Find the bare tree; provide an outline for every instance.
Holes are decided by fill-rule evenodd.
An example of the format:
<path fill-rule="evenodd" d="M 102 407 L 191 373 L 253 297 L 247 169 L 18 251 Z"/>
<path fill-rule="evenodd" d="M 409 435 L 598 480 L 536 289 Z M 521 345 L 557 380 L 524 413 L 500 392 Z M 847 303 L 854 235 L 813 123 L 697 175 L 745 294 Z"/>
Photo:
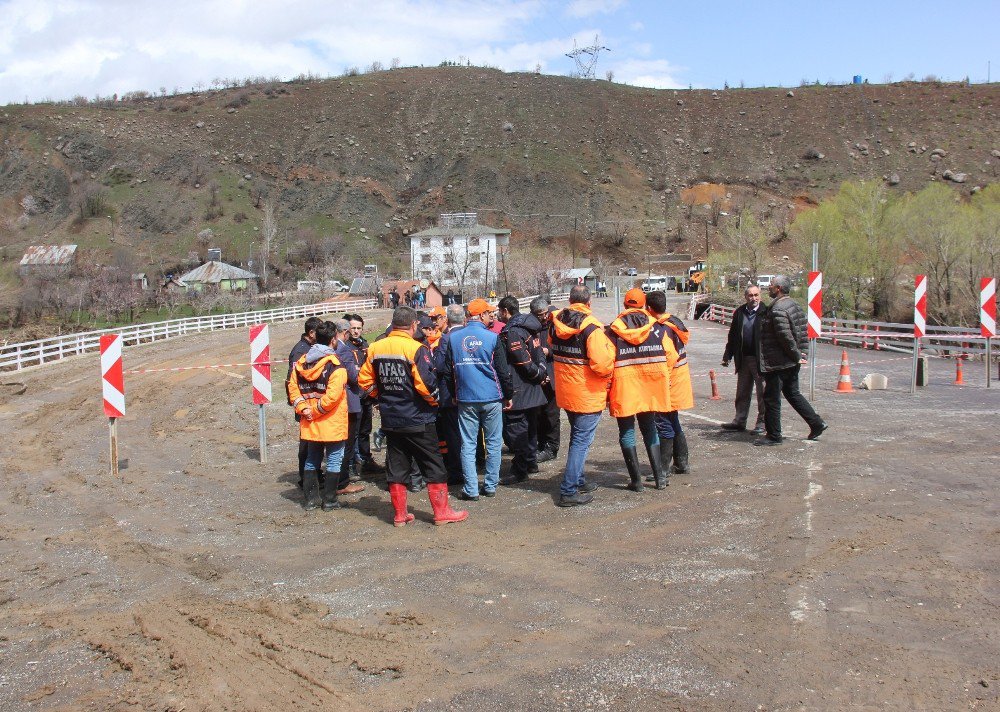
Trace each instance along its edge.
<path fill-rule="evenodd" d="M 260 275 L 264 291 L 267 291 L 268 273 L 272 247 L 278 231 L 278 227 L 275 212 L 276 207 L 273 201 L 270 200 L 265 203 L 263 208 L 262 227 L 261 231 L 262 237 L 259 260 L 260 268 Z"/>

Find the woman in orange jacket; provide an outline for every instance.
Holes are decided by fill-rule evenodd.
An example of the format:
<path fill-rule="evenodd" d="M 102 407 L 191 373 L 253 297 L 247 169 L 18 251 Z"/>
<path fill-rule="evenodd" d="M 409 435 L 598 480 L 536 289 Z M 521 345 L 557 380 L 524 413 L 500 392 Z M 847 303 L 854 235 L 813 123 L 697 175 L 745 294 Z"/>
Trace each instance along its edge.
<path fill-rule="evenodd" d="M 289 395 L 296 412 L 300 416 L 300 439 L 307 442 L 307 453 L 304 471 L 303 488 L 305 496 L 305 510 L 317 509 L 321 501 L 325 512 L 342 507 L 337 500 L 338 478 L 348 436 L 348 403 L 345 394 L 348 373 L 337 357 L 332 346 L 338 335 L 332 322 L 324 322 L 316 331 L 316 343 L 295 363 L 288 386 Z M 322 495 L 319 491 L 319 469 L 325 456 L 327 474 Z"/>
<path fill-rule="evenodd" d="M 693 392 L 686 348 L 690 334 L 681 320 L 666 311 L 666 298 L 664 292 L 652 292 L 647 296 L 646 309 L 663 329 L 665 340 L 670 341 L 677 354 L 677 358 L 671 369 L 670 378 L 671 409 L 656 417 L 656 425 L 660 441 L 661 458 L 665 471 L 670 472 L 671 458 L 674 462 L 672 472 L 686 475 L 689 471 L 689 456 L 686 437 L 681 427 L 678 411 L 693 408 Z"/>
<path fill-rule="evenodd" d="M 646 296 L 640 289 L 631 289 L 626 293 L 624 302 L 625 310 L 608 326 L 608 336 L 615 348 L 615 363 L 610 390 L 609 407 L 611 414 L 617 418 L 620 444 L 630 479 L 629 488 L 640 493 L 643 489 L 636 446 L 635 426 L 638 421 L 657 488 L 662 489 L 667 486 L 666 476 L 661 463 L 661 455 L 655 422 L 656 414 L 671 411 L 670 370 L 676 355 L 668 346 L 661 327 L 645 310 Z"/>

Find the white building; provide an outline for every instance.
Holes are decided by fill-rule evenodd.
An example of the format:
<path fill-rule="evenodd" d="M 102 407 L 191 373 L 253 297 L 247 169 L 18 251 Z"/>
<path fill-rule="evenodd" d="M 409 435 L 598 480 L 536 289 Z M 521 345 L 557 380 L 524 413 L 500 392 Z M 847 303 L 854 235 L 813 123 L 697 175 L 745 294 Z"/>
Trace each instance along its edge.
<path fill-rule="evenodd" d="M 478 224 L 476 213 L 441 214 L 438 226 L 411 235 L 411 267 L 413 278 L 433 281 L 442 287 L 458 287 L 460 291 L 468 287 L 492 285 L 496 279 L 498 259 L 502 259 L 509 244 L 510 230 L 498 229 Z"/>

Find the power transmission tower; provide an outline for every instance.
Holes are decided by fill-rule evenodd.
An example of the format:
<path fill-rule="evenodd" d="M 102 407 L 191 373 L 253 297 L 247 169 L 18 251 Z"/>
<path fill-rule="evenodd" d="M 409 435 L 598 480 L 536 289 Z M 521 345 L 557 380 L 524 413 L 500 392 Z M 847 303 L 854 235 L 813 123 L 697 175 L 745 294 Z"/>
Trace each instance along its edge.
<path fill-rule="evenodd" d="M 599 36 L 595 35 L 594 44 L 586 47 L 578 47 L 574 39 L 574 48 L 572 52 L 566 54 L 566 56 L 574 60 L 577 68 L 577 73 L 580 78 L 589 79 L 595 79 L 595 67 L 601 51 L 611 51 L 610 49 L 600 44 Z"/>

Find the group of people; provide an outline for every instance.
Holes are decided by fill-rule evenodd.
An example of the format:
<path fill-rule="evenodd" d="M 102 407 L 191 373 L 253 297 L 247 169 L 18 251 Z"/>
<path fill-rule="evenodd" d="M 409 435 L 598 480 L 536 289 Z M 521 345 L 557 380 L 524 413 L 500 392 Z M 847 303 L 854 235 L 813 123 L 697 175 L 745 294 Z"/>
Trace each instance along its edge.
<path fill-rule="evenodd" d="M 426 290 L 422 290 L 417 284 L 400 294 L 398 286 L 394 286 L 392 290 L 388 293 L 389 307 L 394 309 L 400 305 L 409 306 L 420 309 L 424 308 L 426 297 Z"/>
<path fill-rule="evenodd" d="M 361 490 L 364 485 L 352 484 L 352 468 L 375 468 L 368 442 L 371 421 L 362 435 L 363 408 L 377 403 L 387 449 L 385 472 L 397 527 L 414 520 L 406 501 L 416 476 L 425 481 L 436 525 L 465 520 L 469 514 L 450 508 L 448 484 L 462 484 L 458 499 L 472 501 L 496 496 L 498 486 L 525 482 L 541 463 L 558 457 L 560 409 L 567 411 L 571 435 L 557 505 L 578 506 L 592 501 L 595 485 L 584 478 L 583 469 L 602 412 L 608 408 L 618 423 L 619 439 L 631 490 L 643 491 L 635 431 L 637 422 L 653 472 L 648 479 L 660 490 L 668 486 L 670 472 L 688 472 L 688 447 L 676 412 L 694 406 L 685 347 L 689 333 L 681 321 L 667 312 L 665 294 L 629 290 L 622 313 L 607 328 L 590 313 L 591 291 L 583 285 L 572 288 L 567 309 L 557 310 L 539 296 L 521 313 L 518 299 L 508 295 L 494 305 L 483 299 L 420 312 L 406 305 L 395 307 L 388 330 L 369 345 L 359 333 L 364 324 L 356 314 L 335 322 L 307 321 L 302 339 L 291 354 L 286 390 L 300 427 L 300 471 L 306 509 L 339 509 L 338 495 Z M 499 475 L 504 444 L 513 457 L 504 479 Z M 478 464 L 482 461 L 486 472 L 480 482 Z"/>
<path fill-rule="evenodd" d="M 642 493 L 645 481 L 662 490 L 668 487 L 671 473 L 689 473 L 689 451 L 678 413 L 694 405 L 687 351 L 689 332 L 681 320 L 668 312 L 665 292 L 631 289 L 625 294 L 622 312 L 606 327 L 592 314 L 590 289 L 580 284 L 570 291 L 569 306 L 559 311 L 538 296 L 522 314 L 517 299 L 508 295 L 494 305 L 482 298 L 422 312 L 405 305 L 395 307 L 388 329 L 369 345 L 362 335 L 364 320 L 354 314 L 332 323 L 309 319 L 302 340 L 292 352 L 286 390 L 300 425 L 300 474 L 307 508 L 339 509 L 338 495 L 363 490 L 356 473 L 385 471 L 396 526 L 404 526 L 415 518 L 408 508 L 407 495 L 426 486 L 436 525 L 463 521 L 469 514 L 450 507 L 448 485 L 462 485 L 456 497 L 467 502 L 496 496 L 499 486 L 527 481 L 541 463 L 557 458 L 560 447 L 560 410 L 565 411 L 571 429 L 557 506 L 572 507 L 591 503 L 596 485 L 585 478 L 584 467 L 602 413 L 607 409 L 616 420 L 628 489 Z M 758 389 L 760 445 L 781 443 L 780 398 L 782 394 L 810 426 L 809 439 L 816 439 L 828 427 L 798 391 L 798 373 L 806 346 L 804 313 L 788 296 L 790 281 L 776 276 L 770 287 L 772 305 L 762 308 L 757 286 L 746 289 L 746 304 L 736 311 L 722 363 L 735 359 L 738 376 L 737 414 L 723 429 L 745 431 L 754 384 Z M 384 469 L 371 459 L 371 407 L 378 405 L 387 453 Z M 641 477 L 637 429 L 652 473 Z M 512 456 L 509 469 L 501 479 L 501 456 L 504 445 Z"/>

